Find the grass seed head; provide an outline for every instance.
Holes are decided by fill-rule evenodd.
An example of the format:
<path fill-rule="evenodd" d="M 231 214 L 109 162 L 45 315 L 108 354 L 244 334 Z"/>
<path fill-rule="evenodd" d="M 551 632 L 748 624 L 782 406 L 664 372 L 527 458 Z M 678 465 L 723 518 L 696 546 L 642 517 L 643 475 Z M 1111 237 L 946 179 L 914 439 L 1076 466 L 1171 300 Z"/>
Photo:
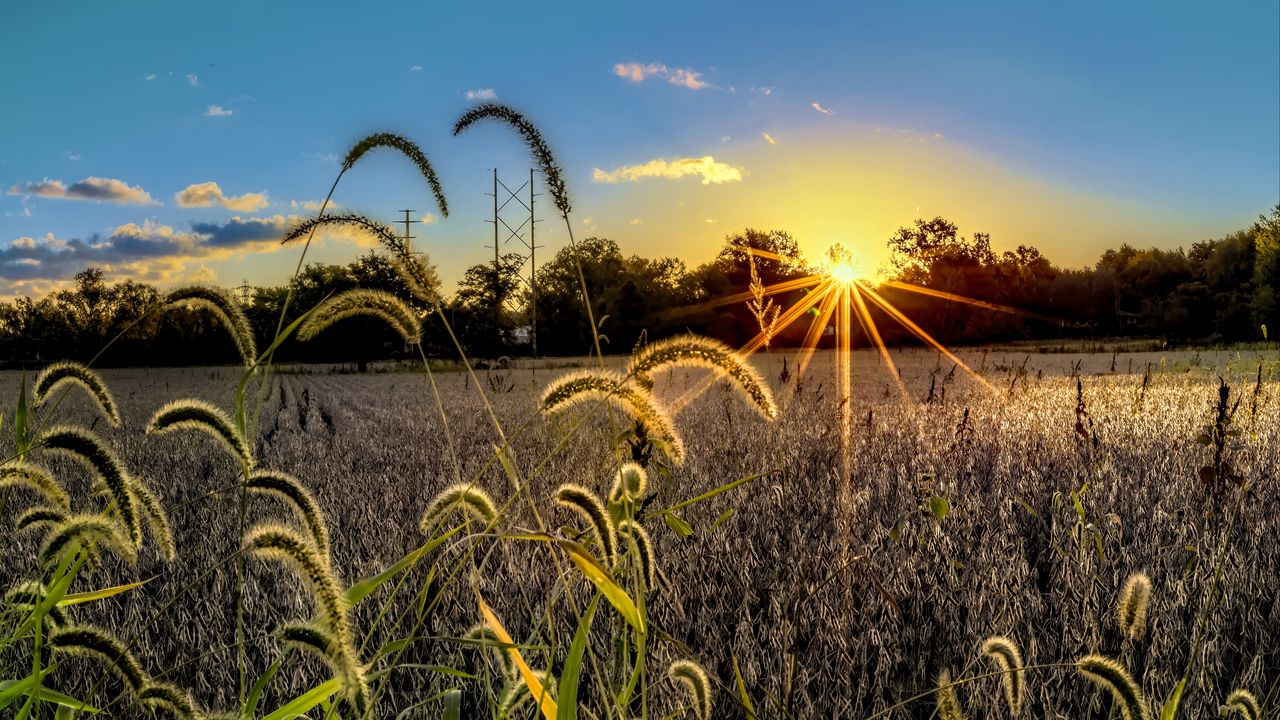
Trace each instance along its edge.
<path fill-rule="evenodd" d="M 15 529 L 20 532 L 27 530 L 37 529 L 45 525 L 59 523 L 66 519 L 68 512 L 62 509 L 42 506 L 37 506 L 28 509 L 19 515 L 15 522 Z"/>
<path fill-rule="evenodd" d="M 10 589 L 5 596 L 5 605 L 29 611 L 33 611 L 45 601 L 48 595 L 46 586 L 39 581 L 29 580 L 21 583 Z M 54 627 L 64 626 L 68 625 L 68 620 L 61 607 L 55 604 L 45 612 L 43 620 Z"/>
<path fill-rule="evenodd" d="M 1000 681 L 1011 716 L 1015 717 L 1019 715 L 1024 693 L 1024 675 L 1023 662 L 1018 647 L 1011 639 L 1001 636 L 993 636 L 984 641 L 981 647 L 982 652 L 992 658 L 1002 672 Z"/>
<path fill-rule="evenodd" d="M 706 368 L 722 373 L 730 378 L 744 398 L 765 418 L 771 420 L 776 419 L 778 410 L 768 385 L 745 357 L 720 341 L 691 334 L 687 334 L 648 344 L 632 356 L 629 372 L 643 388 L 651 389 L 653 385 L 653 373 L 665 366 Z"/>
<path fill-rule="evenodd" d="M 48 568 L 56 564 L 63 553 L 78 544 L 85 548 L 92 543 L 97 543 L 99 548 L 105 547 L 131 565 L 137 561 L 137 546 L 121 534 L 117 524 L 101 515 L 77 514 L 66 517 L 63 521 L 51 528 L 40 551 L 41 563 Z"/>
<path fill-rule="evenodd" d="M 419 319 L 411 307 L 394 295 L 385 291 L 361 288 L 356 288 L 327 298 L 312 310 L 297 331 L 299 340 L 308 341 L 338 322 L 356 316 L 366 316 L 381 319 L 400 335 L 406 342 L 415 344 L 421 341 L 422 330 Z"/>
<path fill-rule="evenodd" d="M 644 468 L 633 462 L 626 462 L 621 465 L 615 475 L 615 480 L 609 494 L 609 503 L 618 503 L 625 499 L 634 501 L 643 496 L 647 488 L 647 474 Z"/>
<path fill-rule="evenodd" d="M 629 540 L 635 548 L 647 590 L 651 591 L 656 587 L 657 577 L 657 569 L 656 556 L 652 541 L 646 530 L 638 523 L 632 520 L 624 520 L 618 524 L 618 532 Z"/>
<path fill-rule="evenodd" d="M 70 500 L 66 491 L 49 472 L 37 466 L 28 464 L 7 464 L 0 467 L 0 489 L 19 487 L 25 488 L 39 495 L 55 506 L 65 510 L 69 508 Z"/>
<path fill-rule="evenodd" d="M 164 709 L 180 720 L 203 720 L 204 715 L 191 697 L 189 693 L 170 683 L 152 681 L 137 692 L 137 698 L 142 704 L 151 708 Z"/>
<path fill-rule="evenodd" d="M 249 445 L 228 416 L 219 408 L 207 402 L 188 398 L 173 401 L 159 408 L 147 423 L 146 434 L 155 434 L 184 429 L 196 430 L 207 434 L 217 440 L 243 463 L 252 468 L 253 460 Z"/>
<path fill-rule="evenodd" d="M 668 669 L 668 675 L 671 679 L 684 685 L 690 694 L 692 705 L 698 720 L 710 720 L 713 707 L 713 689 L 706 672 L 698 663 L 688 660 L 679 660 L 672 663 Z"/>
<path fill-rule="evenodd" d="M 394 231 L 386 225 L 359 214 L 351 213 L 324 215 L 306 220 L 296 225 L 287 232 L 281 240 L 283 245 L 309 235 L 319 228 L 331 226 L 344 227 L 369 235 L 392 252 L 399 254 L 406 252 L 403 239 L 396 235 Z"/>
<path fill-rule="evenodd" d="M 1261 707 L 1257 698 L 1250 692 L 1242 688 L 1238 688 L 1230 693 L 1225 703 L 1220 709 L 1220 715 L 1225 716 L 1235 713 L 1245 720 L 1262 720 Z"/>
<path fill-rule="evenodd" d="M 511 655 L 505 648 L 505 644 L 487 624 L 482 622 L 474 626 L 464 635 L 464 639 L 477 642 L 488 648 L 502 670 L 504 677 L 515 677 L 517 668 Z"/>
<path fill-rule="evenodd" d="M 1144 695 L 1127 671 L 1117 662 L 1109 658 L 1094 654 L 1079 658 L 1076 665 L 1079 672 L 1098 686 L 1111 692 L 1124 720 L 1151 720 L 1150 712 Z"/>
<path fill-rule="evenodd" d="M 949 669 L 944 669 L 939 673 L 935 695 L 937 714 L 940 720 L 965 720 L 967 716 L 953 684 Z"/>
<path fill-rule="evenodd" d="M 88 430 L 67 426 L 59 426 L 49 430 L 41 438 L 41 444 L 45 450 L 66 454 L 80 461 L 94 471 L 101 480 L 128 532 L 129 537 L 135 547 L 141 543 L 141 519 L 136 507 L 128 478 L 120 460 L 95 434 Z"/>
<path fill-rule="evenodd" d="M 587 520 L 595 537 L 600 545 L 606 566 L 611 566 L 617 562 L 618 551 L 616 530 L 612 520 L 600 499 L 590 489 L 574 484 L 563 484 L 557 489 L 556 498 L 558 503 L 576 511 Z"/>
<path fill-rule="evenodd" d="M 33 386 L 33 403 L 36 408 L 45 403 L 56 389 L 64 385 L 82 388 L 94 399 L 102 413 L 113 427 L 118 427 L 121 421 L 115 401 L 104 381 L 97 374 L 81 363 L 65 361 L 50 364 L 38 375 Z"/>
<path fill-rule="evenodd" d="M 129 485 L 136 505 L 147 522 L 153 538 L 159 546 L 162 557 L 171 562 L 176 556 L 176 550 L 172 530 L 167 514 L 152 491 L 139 480 L 131 477 Z"/>
<path fill-rule="evenodd" d="M 1117 619 L 1120 628 L 1126 637 L 1135 640 L 1141 639 L 1145 632 L 1146 620 L 1152 589 L 1151 579 L 1144 573 L 1134 573 L 1128 577 L 1122 588 L 1116 607 Z"/>
<path fill-rule="evenodd" d="M 70 654 L 94 657 L 108 664 L 126 683 L 135 694 L 144 689 L 149 683 L 149 678 L 137 660 L 120 640 L 108 632 L 97 627 L 85 625 L 77 625 L 57 629 L 47 638 L 47 645 L 55 651 Z"/>
<path fill-rule="evenodd" d="M 527 702 L 534 699 L 528 685 L 517 677 L 513 678 L 507 683 L 499 697 L 498 702 L 501 717 L 515 717 L 517 709 Z M 557 695 L 556 687 L 557 680 L 550 670 L 542 669 L 530 669 L 542 684 L 544 693 L 553 698 Z"/>
<path fill-rule="evenodd" d="M 437 175 L 424 152 L 415 143 L 400 135 L 387 132 L 382 132 L 369 135 L 352 146 L 344 159 L 342 168 L 343 172 L 352 168 L 364 155 L 375 149 L 384 147 L 394 149 L 408 158 L 416 167 L 432 191 L 442 217 L 448 217 L 448 205 L 440 182 Z"/>
<path fill-rule="evenodd" d="M 165 304 L 166 308 L 184 307 L 195 310 L 206 310 L 215 316 L 232 336 L 244 364 L 248 367 L 253 365 L 257 359 L 256 343 L 252 328 L 244 311 L 239 302 L 228 291 L 210 286 L 196 285 L 177 289 L 166 295 Z"/>
<path fill-rule="evenodd" d="M 482 522 L 486 527 L 494 525 L 498 518 L 498 512 L 492 498 L 485 492 L 473 484 L 461 483 L 447 487 L 435 496 L 423 514 L 420 523 L 421 531 L 428 535 L 445 515 L 454 510 L 458 510 Z"/>
<path fill-rule="evenodd" d="M 285 501 L 307 530 L 315 547 L 322 557 L 327 558 L 330 554 L 330 543 L 325 519 L 313 494 L 293 476 L 277 471 L 258 471 L 251 475 L 245 486 L 251 492 L 276 496 Z"/>
<path fill-rule="evenodd" d="M 622 410 L 636 422 L 642 425 L 651 441 L 663 449 L 675 465 L 682 464 L 685 456 L 683 442 L 675 430 L 669 415 L 658 407 L 648 390 L 626 384 L 617 373 L 595 370 L 586 370 L 568 373 L 556 379 L 544 390 L 541 401 L 542 411 L 549 413 L 554 413 L 591 400 L 605 400 Z"/>
<path fill-rule="evenodd" d="M 453 130 L 455 137 L 476 123 L 485 120 L 494 120 L 508 125 L 517 132 L 525 143 L 544 176 L 545 182 L 557 209 L 566 218 L 571 211 L 571 207 L 562 171 L 540 130 L 521 114 L 508 106 L 492 103 L 487 103 L 476 106 L 464 113 L 455 123 Z"/>
<path fill-rule="evenodd" d="M 440 282 L 435 269 L 421 254 L 412 252 L 405 252 L 394 257 L 392 261 L 395 270 L 408 290 L 414 297 L 423 302 L 434 305 L 438 305 L 442 302 L 438 290 Z"/>

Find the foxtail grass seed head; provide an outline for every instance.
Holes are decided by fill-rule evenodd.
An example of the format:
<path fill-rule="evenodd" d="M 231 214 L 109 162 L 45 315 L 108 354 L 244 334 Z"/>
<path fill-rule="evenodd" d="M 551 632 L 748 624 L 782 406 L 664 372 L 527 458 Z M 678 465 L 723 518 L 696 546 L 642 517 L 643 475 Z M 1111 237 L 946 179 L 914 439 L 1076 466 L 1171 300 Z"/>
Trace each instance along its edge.
<path fill-rule="evenodd" d="M 123 523 L 134 546 L 141 543 L 141 520 L 129 487 L 129 480 L 119 459 L 95 434 L 88 430 L 67 426 L 59 426 L 49 430 L 41 438 L 41 444 L 45 450 L 65 454 L 76 459 L 94 471 L 101 480 L 115 506 L 115 510 Z"/>
<path fill-rule="evenodd" d="M 698 663 L 688 660 L 677 660 L 668 667 L 668 675 L 672 680 L 684 685 L 689 693 L 693 709 L 698 720 L 709 720 L 713 709 L 713 689 L 706 672 Z"/>
<path fill-rule="evenodd" d="M 1127 671 L 1115 660 L 1094 654 L 1082 657 L 1076 662 L 1077 670 L 1088 679 L 1101 688 L 1108 690 L 1113 696 L 1116 704 L 1125 720 L 1151 720 L 1151 715 L 1144 695 Z"/>
<path fill-rule="evenodd" d="M 6 605 L 29 611 L 33 611 L 47 599 L 48 595 L 46 586 L 38 581 L 30 580 L 21 583 L 9 590 L 4 597 Z M 59 606 L 54 604 L 46 611 L 43 619 L 53 627 L 66 626 L 68 622 L 67 616 Z"/>
<path fill-rule="evenodd" d="M 573 484 L 563 484 L 558 489 L 556 495 L 557 502 L 575 511 L 587 520 L 593 534 L 600 545 L 606 566 L 611 566 L 617 562 L 618 549 L 616 532 L 611 518 L 599 498 L 589 489 Z"/>
<path fill-rule="evenodd" d="M 15 521 L 15 529 L 20 532 L 37 529 L 43 526 L 57 524 L 66 519 L 67 511 L 57 508 L 38 506 L 28 509 L 20 514 Z"/>
<path fill-rule="evenodd" d="M 187 398 L 173 401 L 161 407 L 153 414 L 146 428 L 146 434 L 157 434 L 186 429 L 203 432 L 216 439 L 245 465 L 252 467 L 253 460 L 249 445 L 228 416 L 219 408 L 211 404 L 200 400 Z"/>
<path fill-rule="evenodd" d="M 419 528 L 426 534 L 430 534 L 447 513 L 457 510 L 481 522 L 487 527 L 497 524 L 498 512 L 492 498 L 485 492 L 473 484 L 461 483 L 447 487 L 435 496 L 422 515 Z"/>
<path fill-rule="evenodd" d="M 647 590 L 651 591 L 657 586 L 657 569 L 656 556 L 652 541 L 646 530 L 638 523 L 632 520 L 624 520 L 618 524 L 618 533 L 628 539 L 636 551 Z"/>
<path fill-rule="evenodd" d="M 109 665 L 125 682 L 135 694 L 145 688 L 149 683 L 149 678 L 136 659 L 118 638 L 106 631 L 93 626 L 83 625 L 76 625 L 58 629 L 49 635 L 46 645 L 57 652 L 93 657 Z"/>
<path fill-rule="evenodd" d="M 331 657 L 334 670 L 343 687 L 347 699 L 357 711 L 358 716 L 363 717 L 367 711 L 369 694 L 364 670 L 358 660 L 348 617 L 349 606 L 329 563 L 318 552 L 312 543 L 287 526 L 270 523 L 255 527 L 247 533 L 244 543 L 245 549 L 254 555 L 264 559 L 282 560 L 310 585 L 326 627 L 332 631 L 332 637 L 337 649 Z"/>
<path fill-rule="evenodd" d="M 1151 579 L 1145 573 L 1134 573 L 1128 577 L 1122 588 L 1116 607 L 1118 625 L 1126 637 L 1133 640 L 1140 640 L 1145 632 L 1147 613 L 1152 590 Z"/>
<path fill-rule="evenodd" d="M 541 401 L 542 410 L 547 413 L 555 413 L 592 400 L 605 400 L 624 411 L 633 420 L 643 426 L 649 438 L 665 452 L 675 465 L 682 465 L 684 460 L 684 448 L 682 439 L 676 434 L 673 424 L 667 413 L 659 408 L 647 390 L 625 384 L 621 376 L 613 372 L 594 370 L 587 370 L 568 373 L 556 379 L 544 390 Z"/>
<path fill-rule="evenodd" d="M 316 306 L 298 329 L 298 338 L 303 341 L 309 341 L 328 328 L 345 319 L 358 316 L 374 317 L 383 321 L 399 334 L 406 342 L 415 344 L 420 342 L 422 333 L 419 319 L 412 308 L 393 294 L 379 290 L 357 288 L 329 297 Z"/>
<path fill-rule="evenodd" d="M 66 361 L 51 363 L 38 375 L 33 386 L 33 403 L 35 407 L 43 406 L 60 386 L 82 387 L 94 400 L 111 426 L 118 427 L 121 421 L 117 407 L 112 395 L 101 377 L 81 363 Z"/>
<path fill-rule="evenodd" d="M 325 519 L 313 494 L 293 476 L 277 471 L 257 471 L 251 475 L 246 484 L 246 488 L 251 492 L 274 496 L 284 501 L 306 528 L 316 549 L 323 559 L 330 556 L 330 543 Z"/>
<path fill-rule="evenodd" d="M 644 468 L 633 462 L 626 462 L 621 465 L 615 475 L 615 480 L 609 494 L 609 502 L 618 503 L 625 499 L 633 501 L 637 500 L 643 496 L 647 489 L 647 474 Z"/>
<path fill-rule="evenodd" d="M 50 567 L 56 564 L 63 553 L 77 546 L 85 547 L 96 542 L 99 549 L 105 547 L 118 557 L 130 564 L 134 564 L 137 559 L 136 545 L 122 535 L 117 524 L 101 515 L 78 514 L 69 516 L 50 529 L 40 551 L 40 558 L 43 566 Z"/>
<path fill-rule="evenodd" d="M 156 497 L 148 487 L 136 478 L 130 478 L 130 488 L 136 505 L 140 510 L 142 515 L 146 520 L 153 538 L 159 547 L 161 555 L 168 561 L 174 560 L 176 553 L 176 549 L 171 528 L 167 514 Z"/>
<path fill-rule="evenodd" d="M 460 134 L 476 123 L 485 120 L 494 120 L 508 125 L 520 135 L 543 174 L 545 182 L 557 209 L 566 220 L 571 210 L 566 184 L 563 178 L 563 172 L 539 129 L 522 115 L 510 107 L 492 103 L 487 103 L 476 106 L 464 113 L 455 123 L 453 130 L 455 136 Z"/>
<path fill-rule="evenodd" d="M 464 636 L 464 639 L 476 642 L 490 650 L 498 665 L 502 670 L 504 677 L 516 677 L 516 666 L 510 653 L 506 651 L 505 644 L 491 628 L 485 623 L 480 623 L 472 627 Z"/>
<path fill-rule="evenodd" d="M 400 135 L 387 132 L 382 132 L 369 135 L 358 142 L 351 148 L 344 159 L 342 168 L 344 172 L 350 169 L 365 155 L 372 150 L 383 147 L 394 149 L 408 158 L 416 167 L 432 191 L 442 217 L 448 217 L 448 205 L 440 182 L 437 175 L 424 152 L 415 143 Z"/>
<path fill-rule="evenodd" d="M 280 629 L 280 638 L 286 642 L 311 651 L 324 658 L 331 663 L 340 656 L 341 650 L 338 642 L 328 630 L 315 624 L 287 624 Z"/>
<path fill-rule="evenodd" d="M 204 715 L 187 692 L 170 683 L 152 681 L 137 692 L 137 698 L 144 705 L 151 708 L 166 710 L 180 720 L 203 720 Z"/>
<path fill-rule="evenodd" d="M 407 252 L 404 242 L 393 230 L 386 225 L 359 214 L 348 213 L 342 214 L 325 215 L 303 221 L 289 230 L 280 241 L 282 245 L 307 236 L 318 229 L 332 226 L 354 230 L 372 237 L 385 247 L 395 253 L 400 254 Z"/>
<path fill-rule="evenodd" d="M 965 720 L 967 716 L 952 681 L 949 669 L 944 669 L 939 674 L 935 696 L 937 715 L 940 720 Z"/>
<path fill-rule="evenodd" d="M 66 491 L 49 472 L 37 466 L 25 464 L 9 464 L 0 466 L 0 489 L 17 488 L 24 488 L 39 495 L 51 504 L 64 510 L 69 508 L 70 500 Z"/>
<path fill-rule="evenodd" d="M 514 676 L 506 685 L 499 697 L 498 702 L 500 710 L 500 717 L 516 717 L 516 711 L 523 705 L 534 698 L 527 684 Z M 544 669 L 531 669 L 532 674 L 536 676 L 542 685 L 544 693 L 553 698 L 557 695 L 557 680 L 550 670 Z"/>
<path fill-rule="evenodd" d="M 410 293 L 421 302 L 433 305 L 440 305 L 442 301 L 438 291 L 440 282 L 434 266 L 429 263 L 423 255 L 413 252 L 407 252 L 393 257 L 392 261 L 394 269 Z"/>
<path fill-rule="evenodd" d="M 177 289 L 166 295 L 165 304 L 167 308 L 183 307 L 193 310 L 205 310 L 213 314 L 231 335 L 246 367 L 252 366 L 257 360 L 256 343 L 252 328 L 242 307 L 229 292 L 216 287 L 196 285 Z"/>
<path fill-rule="evenodd" d="M 982 652 L 992 658 L 1002 673 L 1000 680 L 1007 705 L 1011 716 L 1015 717 L 1019 715 L 1024 693 L 1024 675 L 1023 662 L 1017 645 L 1009 638 L 1002 636 L 993 636 L 984 641 L 981 647 Z"/>
<path fill-rule="evenodd" d="M 1220 715 L 1227 716 L 1233 713 L 1237 714 L 1244 720 L 1262 720 L 1261 707 L 1257 697 L 1245 689 L 1240 688 L 1231 692 L 1225 703 L 1220 709 Z"/>
<path fill-rule="evenodd" d="M 722 373 L 731 379 L 744 398 L 765 418 L 771 420 L 776 419 L 778 411 L 769 386 L 745 357 L 723 343 L 709 338 L 689 334 L 671 338 L 648 344 L 632 356 L 629 372 L 643 388 L 652 389 L 654 372 L 663 367 L 700 367 Z"/>

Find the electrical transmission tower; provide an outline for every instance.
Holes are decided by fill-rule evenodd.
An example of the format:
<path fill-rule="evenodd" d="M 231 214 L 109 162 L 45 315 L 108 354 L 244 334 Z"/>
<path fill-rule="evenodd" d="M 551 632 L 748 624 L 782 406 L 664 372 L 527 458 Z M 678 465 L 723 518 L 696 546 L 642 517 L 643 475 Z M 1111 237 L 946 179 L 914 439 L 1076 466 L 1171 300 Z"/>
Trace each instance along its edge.
<path fill-rule="evenodd" d="M 514 240 L 518 241 L 521 248 L 519 265 L 515 275 L 530 288 L 530 339 L 532 356 L 537 358 L 537 303 L 536 250 L 543 247 L 535 243 L 535 231 L 537 220 L 535 212 L 535 170 L 529 169 L 529 179 L 514 190 L 501 181 L 496 167 L 493 171 L 493 218 L 484 222 L 493 224 L 494 230 L 493 242 L 495 293 L 498 289 L 502 270 L 501 248 Z M 527 280 L 520 272 L 526 264 L 530 268 Z"/>
<path fill-rule="evenodd" d="M 236 288 L 240 294 L 241 305 L 248 305 L 251 289 L 247 282 L 247 279 L 242 279 L 242 284 Z"/>
<path fill-rule="evenodd" d="M 410 227 L 412 223 L 416 223 L 423 222 L 420 220 L 412 220 L 411 217 L 413 210 L 409 209 L 399 211 L 405 214 L 404 220 L 398 222 L 404 225 L 404 238 L 406 248 L 411 247 L 410 243 L 415 238 L 411 234 Z"/>

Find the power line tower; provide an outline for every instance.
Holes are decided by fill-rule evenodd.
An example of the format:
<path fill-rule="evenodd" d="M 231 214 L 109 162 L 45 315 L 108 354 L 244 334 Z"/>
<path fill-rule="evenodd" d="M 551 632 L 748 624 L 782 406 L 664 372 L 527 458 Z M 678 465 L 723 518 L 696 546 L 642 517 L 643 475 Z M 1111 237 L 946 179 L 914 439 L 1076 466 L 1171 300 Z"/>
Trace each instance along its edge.
<path fill-rule="evenodd" d="M 494 268 L 495 290 L 502 273 L 501 248 L 514 240 L 518 240 L 521 250 L 517 277 L 530 288 L 530 340 L 532 357 L 537 357 L 537 303 L 536 250 L 542 247 L 535 242 L 536 217 L 535 208 L 535 169 L 529 169 L 529 179 L 514 190 L 499 179 L 496 167 L 493 172 L 493 218 L 485 221 L 494 226 L 494 238 L 492 247 L 494 251 Z M 526 264 L 530 268 L 527 280 L 520 272 Z"/>
<path fill-rule="evenodd" d="M 403 238 L 406 248 L 410 247 L 410 242 L 415 238 L 411 234 L 410 227 L 412 223 L 419 223 L 423 221 L 419 220 L 412 220 L 411 217 L 412 209 L 405 209 L 400 211 L 405 215 L 404 220 L 398 222 L 404 224 L 404 234 Z"/>
<path fill-rule="evenodd" d="M 237 288 L 240 294 L 241 305 L 246 305 L 249 303 L 250 291 L 251 289 L 247 282 L 247 279 L 242 279 L 242 283 Z"/>

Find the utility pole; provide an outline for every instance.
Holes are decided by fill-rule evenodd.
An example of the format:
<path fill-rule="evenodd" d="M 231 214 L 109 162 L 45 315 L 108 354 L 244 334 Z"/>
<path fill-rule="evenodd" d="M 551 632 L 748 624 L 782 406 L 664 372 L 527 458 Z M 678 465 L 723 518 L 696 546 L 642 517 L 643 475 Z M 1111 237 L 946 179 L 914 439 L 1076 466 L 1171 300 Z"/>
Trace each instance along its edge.
<path fill-rule="evenodd" d="M 411 234 L 410 229 L 411 223 L 422 222 L 419 220 L 412 220 L 411 217 L 413 210 L 409 209 L 399 211 L 405 214 L 404 220 L 399 221 L 404 224 L 404 238 L 406 251 L 410 250 L 410 241 L 415 238 Z"/>
<path fill-rule="evenodd" d="M 247 305 L 249 301 L 249 292 L 251 288 L 247 283 L 247 279 L 242 279 L 241 285 L 237 288 L 240 293 L 241 305 Z"/>

